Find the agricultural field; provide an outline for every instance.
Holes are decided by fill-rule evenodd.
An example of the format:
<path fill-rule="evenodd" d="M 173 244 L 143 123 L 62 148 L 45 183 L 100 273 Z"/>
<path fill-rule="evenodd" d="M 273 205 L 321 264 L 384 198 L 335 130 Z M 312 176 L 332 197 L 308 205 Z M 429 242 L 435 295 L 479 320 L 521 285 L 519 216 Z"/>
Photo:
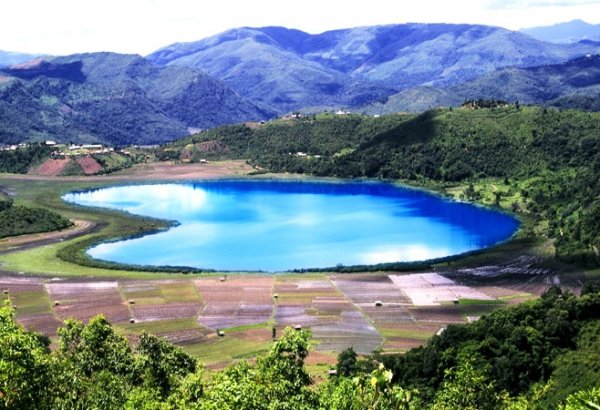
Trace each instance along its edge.
<path fill-rule="evenodd" d="M 315 372 L 334 363 L 336 354 L 349 347 L 364 355 L 378 349 L 385 351 L 403 351 L 423 344 L 450 323 L 466 323 L 509 303 L 536 297 L 532 294 L 502 286 L 470 287 L 436 273 L 389 274 L 384 272 L 364 274 L 298 274 L 213 276 L 205 278 L 138 280 L 129 279 L 115 280 L 38 277 L 3 273 L 0 277 L 1 296 L 15 307 L 17 320 L 26 327 L 53 337 L 64 320 L 74 318 L 85 322 L 97 314 L 103 314 L 125 335 L 134 341 L 144 331 L 164 337 L 196 355 L 210 368 L 220 368 L 235 360 L 252 357 L 266 349 L 271 341 L 279 336 L 287 326 L 310 329 L 313 334 Z"/>

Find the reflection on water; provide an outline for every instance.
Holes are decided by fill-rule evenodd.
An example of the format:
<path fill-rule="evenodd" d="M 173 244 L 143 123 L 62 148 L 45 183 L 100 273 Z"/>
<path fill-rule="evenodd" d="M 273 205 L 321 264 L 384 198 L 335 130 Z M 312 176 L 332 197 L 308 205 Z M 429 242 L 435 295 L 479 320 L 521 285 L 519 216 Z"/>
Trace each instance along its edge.
<path fill-rule="evenodd" d="M 123 210 L 136 214 L 178 221 L 180 225 L 165 232 L 134 239 L 99 245 L 88 251 L 93 257 L 128 264 L 188 266 L 221 270 L 255 270 L 278 271 L 303 268 L 330 267 L 340 264 L 355 265 L 422 260 L 456 254 L 489 246 L 510 237 L 518 227 L 517 221 L 510 216 L 466 204 L 447 201 L 423 192 L 381 183 L 336 183 L 269 181 L 211 181 L 194 183 L 125 186 L 68 194 L 63 199 L 82 205 L 99 206 Z"/>

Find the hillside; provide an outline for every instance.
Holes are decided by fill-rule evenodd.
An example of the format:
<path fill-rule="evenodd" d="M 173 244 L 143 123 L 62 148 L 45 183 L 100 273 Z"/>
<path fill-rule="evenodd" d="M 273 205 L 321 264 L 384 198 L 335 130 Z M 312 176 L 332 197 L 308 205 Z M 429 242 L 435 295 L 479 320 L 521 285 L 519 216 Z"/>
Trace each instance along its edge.
<path fill-rule="evenodd" d="M 538 220 L 546 237 L 553 238 L 556 255 L 561 258 L 595 266 L 600 264 L 597 252 L 600 247 L 600 195 L 600 186 L 597 175 L 600 164 L 600 114 L 537 108 L 524 108 L 515 105 L 488 109 L 431 110 L 418 115 L 398 114 L 375 118 L 364 116 L 323 116 L 273 122 L 254 129 L 243 126 L 224 127 L 181 140 L 164 148 L 172 157 L 178 155 L 194 161 L 204 158 L 245 158 L 263 169 L 276 172 L 288 172 L 348 178 L 365 177 L 417 181 L 435 181 L 447 185 L 479 181 L 483 178 L 504 179 L 507 190 L 498 191 L 495 201 L 497 206 L 503 203 L 507 209 L 522 212 Z M 482 194 L 472 187 L 466 194 L 467 199 L 476 199 Z M 211 146 L 221 148 L 212 152 L 201 147 L 209 141 Z"/>
<path fill-rule="evenodd" d="M 112 145 L 143 144 L 162 142 L 186 135 L 189 127 L 204 128 L 251 119 L 267 118 L 271 113 L 249 102 L 221 83 L 195 70 L 182 67 L 157 68 L 139 56 L 108 53 L 94 53 L 35 60 L 28 64 L 0 70 L 4 80 L 0 83 L 0 143 L 11 143 L 49 139 L 61 142 L 100 142 Z"/>
<path fill-rule="evenodd" d="M 597 51 L 598 46 L 582 44 L 566 46 L 541 42 L 521 33 L 489 26 L 438 24 L 403 24 L 401 25 L 377 26 L 331 31 L 315 35 L 279 27 L 239 28 L 197 42 L 172 44 L 151 54 L 147 59 L 160 66 L 183 66 L 200 68 L 210 75 L 223 81 L 244 96 L 270 105 L 282 111 L 326 104 L 332 105 L 355 106 L 391 95 L 390 88 L 397 90 L 425 85 L 446 86 L 473 79 L 502 67 L 552 64 Z"/>
<path fill-rule="evenodd" d="M 38 56 L 30 54 L 23 53 L 6 51 L 0 50 L 0 68 L 11 66 L 17 64 L 23 63 L 32 60 Z"/>
<path fill-rule="evenodd" d="M 575 43 L 583 40 L 600 41 L 600 25 L 594 25 L 578 19 L 549 26 L 544 26 L 521 29 L 521 32 L 542 41 L 558 43 Z"/>
<path fill-rule="evenodd" d="M 390 113 L 400 111 L 416 112 L 442 106 L 459 106 L 462 102 L 481 98 L 488 99 L 497 99 L 513 102 L 517 101 L 527 104 L 543 104 L 566 108 L 578 108 L 590 111 L 598 111 L 597 97 L 600 93 L 600 55 L 592 55 L 557 64 L 523 68 L 508 68 L 500 69 L 471 81 L 445 88 L 422 87 L 405 90 L 389 97 L 385 103 L 375 103 L 364 109 L 368 113 Z"/>

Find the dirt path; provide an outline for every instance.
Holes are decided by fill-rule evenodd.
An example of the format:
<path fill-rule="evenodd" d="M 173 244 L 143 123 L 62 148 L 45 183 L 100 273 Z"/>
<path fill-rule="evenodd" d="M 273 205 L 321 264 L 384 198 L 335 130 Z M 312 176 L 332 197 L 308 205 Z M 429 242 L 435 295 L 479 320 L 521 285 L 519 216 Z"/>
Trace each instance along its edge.
<path fill-rule="evenodd" d="M 79 220 L 73 220 L 74 226 L 63 230 L 43 233 L 23 235 L 0 239 L 0 255 L 28 249 L 35 247 L 51 244 L 74 238 L 100 230 L 104 226 L 89 221 Z"/>

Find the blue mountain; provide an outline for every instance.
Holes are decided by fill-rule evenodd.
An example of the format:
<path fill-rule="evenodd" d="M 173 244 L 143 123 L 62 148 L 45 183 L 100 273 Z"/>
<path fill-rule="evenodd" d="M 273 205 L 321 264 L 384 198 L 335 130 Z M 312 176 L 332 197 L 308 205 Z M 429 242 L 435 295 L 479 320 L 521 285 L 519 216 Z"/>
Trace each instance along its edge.
<path fill-rule="evenodd" d="M 314 35 L 280 27 L 248 28 L 234 29 L 196 42 L 172 44 L 151 54 L 146 58 L 158 66 L 182 66 L 198 68 L 223 81 L 244 96 L 272 106 L 281 111 L 310 106 L 336 105 L 357 106 L 369 99 L 382 100 L 400 90 L 422 86 L 444 87 L 470 80 L 504 67 L 523 67 L 557 63 L 600 50 L 595 44 L 560 45 L 543 42 L 524 34 L 496 27 L 475 25 L 435 24 L 401 24 L 336 30 Z"/>

